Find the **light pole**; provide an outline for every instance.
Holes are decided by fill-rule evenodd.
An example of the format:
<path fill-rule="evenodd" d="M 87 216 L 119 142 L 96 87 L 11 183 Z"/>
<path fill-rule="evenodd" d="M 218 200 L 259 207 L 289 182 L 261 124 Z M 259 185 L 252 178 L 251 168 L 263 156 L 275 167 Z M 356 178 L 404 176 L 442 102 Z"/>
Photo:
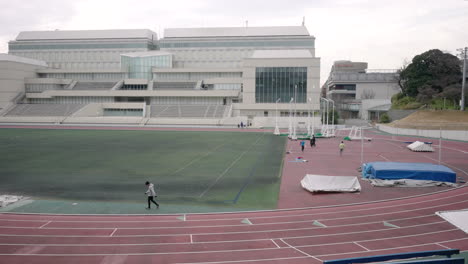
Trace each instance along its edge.
<path fill-rule="evenodd" d="M 276 115 L 275 126 L 274 135 L 280 135 L 280 133 L 278 123 L 278 109 L 277 105 L 278 103 L 281 99 L 279 97 L 276 101 L 275 105 L 276 109 Z"/>
<path fill-rule="evenodd" d="M 328 126 L 329 122 L 328 124 L 329 116 L 328 111 L 329 99 L 327 99 L 323 97 L 320 98 L 320 99 L 326 102 L 326 108 L 324 105 L 325 110 L 327 113 L 326 117 L 326 121 L 325 130 L 323 129 L 323 125 L 325 121 L 325 115 L 322 110 L 322 134 L 325 133 L 327 133 L 328 129 Z"/>
<path fill-rule="evenodd" d="M 292 138 L 292 102 L 294 101 L 294 97 L 293 99 L 292 97 L 289 103 L 289 121 L 288 134 L 289 138 Z"/>
<path fill-rule="evenodd" d="M 310 98 L 308 98 L 308 116 L 307 121 L 308 119 L 307 126 L 307 134 L 310 138 L 311 134 L 312 136 L 311 132 L 311 128 L 310 113 L 311 108 L 310 105 L 312 99 Z"/>
<path fill-rule="evenodd" d="M 295 85 L 294 96 L 294 107 L 293 124 L 293 134 L 292 138 L 293 140 L 297 139 L 296 130 L 297 123 L 296 119 L 297 111 L 297 85 Z"/>
<path fill-rule="evenodd" d="M 335 104 L 333 100 L 331 99 L 327 99 L 328 101 L 332 103 L 332 124 L 334 128 L 334 114 Z"/>
<path fill-rule="evenodd" d="M 462 83 L 462 87 L 461 104 L 461 111 L 464 111 L 465 107 L 465 93 L 466 75 L 466 63 L 468 47 L 466 47 L 464 48 L 463 57 L 463 72 L 462 76 L 463 76 Z"/>

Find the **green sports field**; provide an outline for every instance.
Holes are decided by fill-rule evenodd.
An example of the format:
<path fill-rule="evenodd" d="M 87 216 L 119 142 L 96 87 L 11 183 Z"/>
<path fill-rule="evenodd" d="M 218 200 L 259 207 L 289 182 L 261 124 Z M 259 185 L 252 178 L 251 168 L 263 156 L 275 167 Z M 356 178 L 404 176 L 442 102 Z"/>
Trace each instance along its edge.
<path fill-rule="evenodd" d="M 36 199 L 46 199 L 89 202 L 94 201 L 136 203 L 142 203 L 146 189 L 144 183 L 148 180 L 155 183 L 159 201 L 165 204 L 180 204 L 196 206 L 213 206 L 255 209 L 270 209 L 276 207 L 280 182 L 282 162 L 285 144 L 285 137 L 278 137 L 268 133 L 224 132 L 94 130 L 6 129 L 0 129 L 0 194 L 17 194 L 30 196 Z"/>

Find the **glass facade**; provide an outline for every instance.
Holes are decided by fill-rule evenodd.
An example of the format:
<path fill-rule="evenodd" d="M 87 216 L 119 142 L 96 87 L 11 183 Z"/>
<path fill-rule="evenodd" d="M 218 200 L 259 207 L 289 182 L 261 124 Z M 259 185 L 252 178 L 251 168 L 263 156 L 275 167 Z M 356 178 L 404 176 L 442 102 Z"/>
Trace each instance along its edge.
<path fill-rule="evenodd" d="M 126 56 L 122 55 L 121 58 L 121 66 L 122 70 L 128 70 L 129 78 L 138 79 L 147 79 L 149 80 L 153 78 L 152 73 L 152 67 L 161 68 L 172 68 L 172 55 L 166 54 L 164 55 L 147 56 L 135 57 Z"/>
<path fill-rule="evenodd" d="M 306 103 L 307 81 L 307 67 L 256 67 L 255 84 L 255 99 L 256 103 L 274 103 L 279 99 L 281 99 L 279 103 L 289 103 L 292 98 L 296 98 L 296 102 L 301 103 Z"/>

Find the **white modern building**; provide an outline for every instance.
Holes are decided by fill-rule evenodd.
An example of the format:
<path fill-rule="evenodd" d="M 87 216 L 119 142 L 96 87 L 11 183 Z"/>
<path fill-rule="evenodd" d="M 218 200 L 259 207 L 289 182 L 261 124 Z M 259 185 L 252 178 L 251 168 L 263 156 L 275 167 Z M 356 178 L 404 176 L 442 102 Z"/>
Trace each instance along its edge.
<path fill-rule="evenodd" d="M 340 61 L 335 61 L 331 69 L 330 75 L 325 83 L 322 87 L 322 92 L 325 97 L 334 101 L 337 109 L 343 119 L 356 118 L 361 118 L 365 120 L 375 120 L 378 116 L 379 112 L 385 112 L 389 110 L 391 105 L 391 97 L 400 91 L 397 81 L 397 70 L 379 70 L 368 69 L 368 64 L 365 62 L 355 62 L 342 60 Z"/>
<path fill-rule="evenodd" d="M 278 115 L 282 127 L 286 127 L 288 123 L 286 116 L 295 115 L 303 124 L 308 114 L 319 109 L 320 91 L 319 83 L 320 59 L 315 56 L 315 39 L 304 26 L 284 27 L 180 28 L 164 30 L 164 38 L 158 39 L 155 33 L 147 29 L 127 30 L 40 31 L 21 32 L 15 40 L 9 42 L 9 54 L 0 58 L 5 63 L 16 63 L 27 58 L 34 69 L 33 74 L 26 74 L 23 79 L 24 87 L 13 96 L 2 98 L 6 106 L 0 109 L 0 122 L 115 123 L 156 124 L 234 125 L 242 121 L 250 123 L 257 127 L 274 126 Z M 0 92 L 9 91 L 8 84 L 0 77 Z"/>

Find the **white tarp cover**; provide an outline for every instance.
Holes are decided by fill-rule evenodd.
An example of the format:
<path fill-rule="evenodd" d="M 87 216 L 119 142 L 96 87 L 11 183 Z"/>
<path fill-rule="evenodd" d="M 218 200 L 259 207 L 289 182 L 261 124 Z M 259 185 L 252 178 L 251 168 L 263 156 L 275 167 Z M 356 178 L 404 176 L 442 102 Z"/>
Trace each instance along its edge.
<path fill-rule="evenodd" d="M 22 196 L 6 195 L 0 195 L 0 207 L 5 207 L 10 204 L 14 203 L 22 199 L 23 198 Z"/>
<path fill-rule="evenodd" d="M 466 233 L 468 233 L 468 209 L 463 209 L 465 210 L 447 211 L 436 212 L 436 214 L 457 227 Z"/>
<path fill-rule="evenodd" d="M 374 179 L 365 179 L 368 180 L 373 186 L 380 187 L 431 187 L 435 186 L 452 187 L 457 187 L 458 185 L 454 183 L 449 182 L 445 182 L 426 180 L 418 180 L 404 179 L 394 180 Z"/>
<path fill-rule="evenodd" d="M 407 146 L 410 150 L 418 152 L 432 152 L 435 150 L 428 144 L 423 143 L 425 142 L 416 141 Z"/>
<path fill-rule="evenodd" d="M 301 180 L 301 186 L 305 189 L 311 192 L 356 192 L 361 190 L 361 187 L 358 178 L 353 176 L 334 176 L 314 175 L 308 174 Z"/>

